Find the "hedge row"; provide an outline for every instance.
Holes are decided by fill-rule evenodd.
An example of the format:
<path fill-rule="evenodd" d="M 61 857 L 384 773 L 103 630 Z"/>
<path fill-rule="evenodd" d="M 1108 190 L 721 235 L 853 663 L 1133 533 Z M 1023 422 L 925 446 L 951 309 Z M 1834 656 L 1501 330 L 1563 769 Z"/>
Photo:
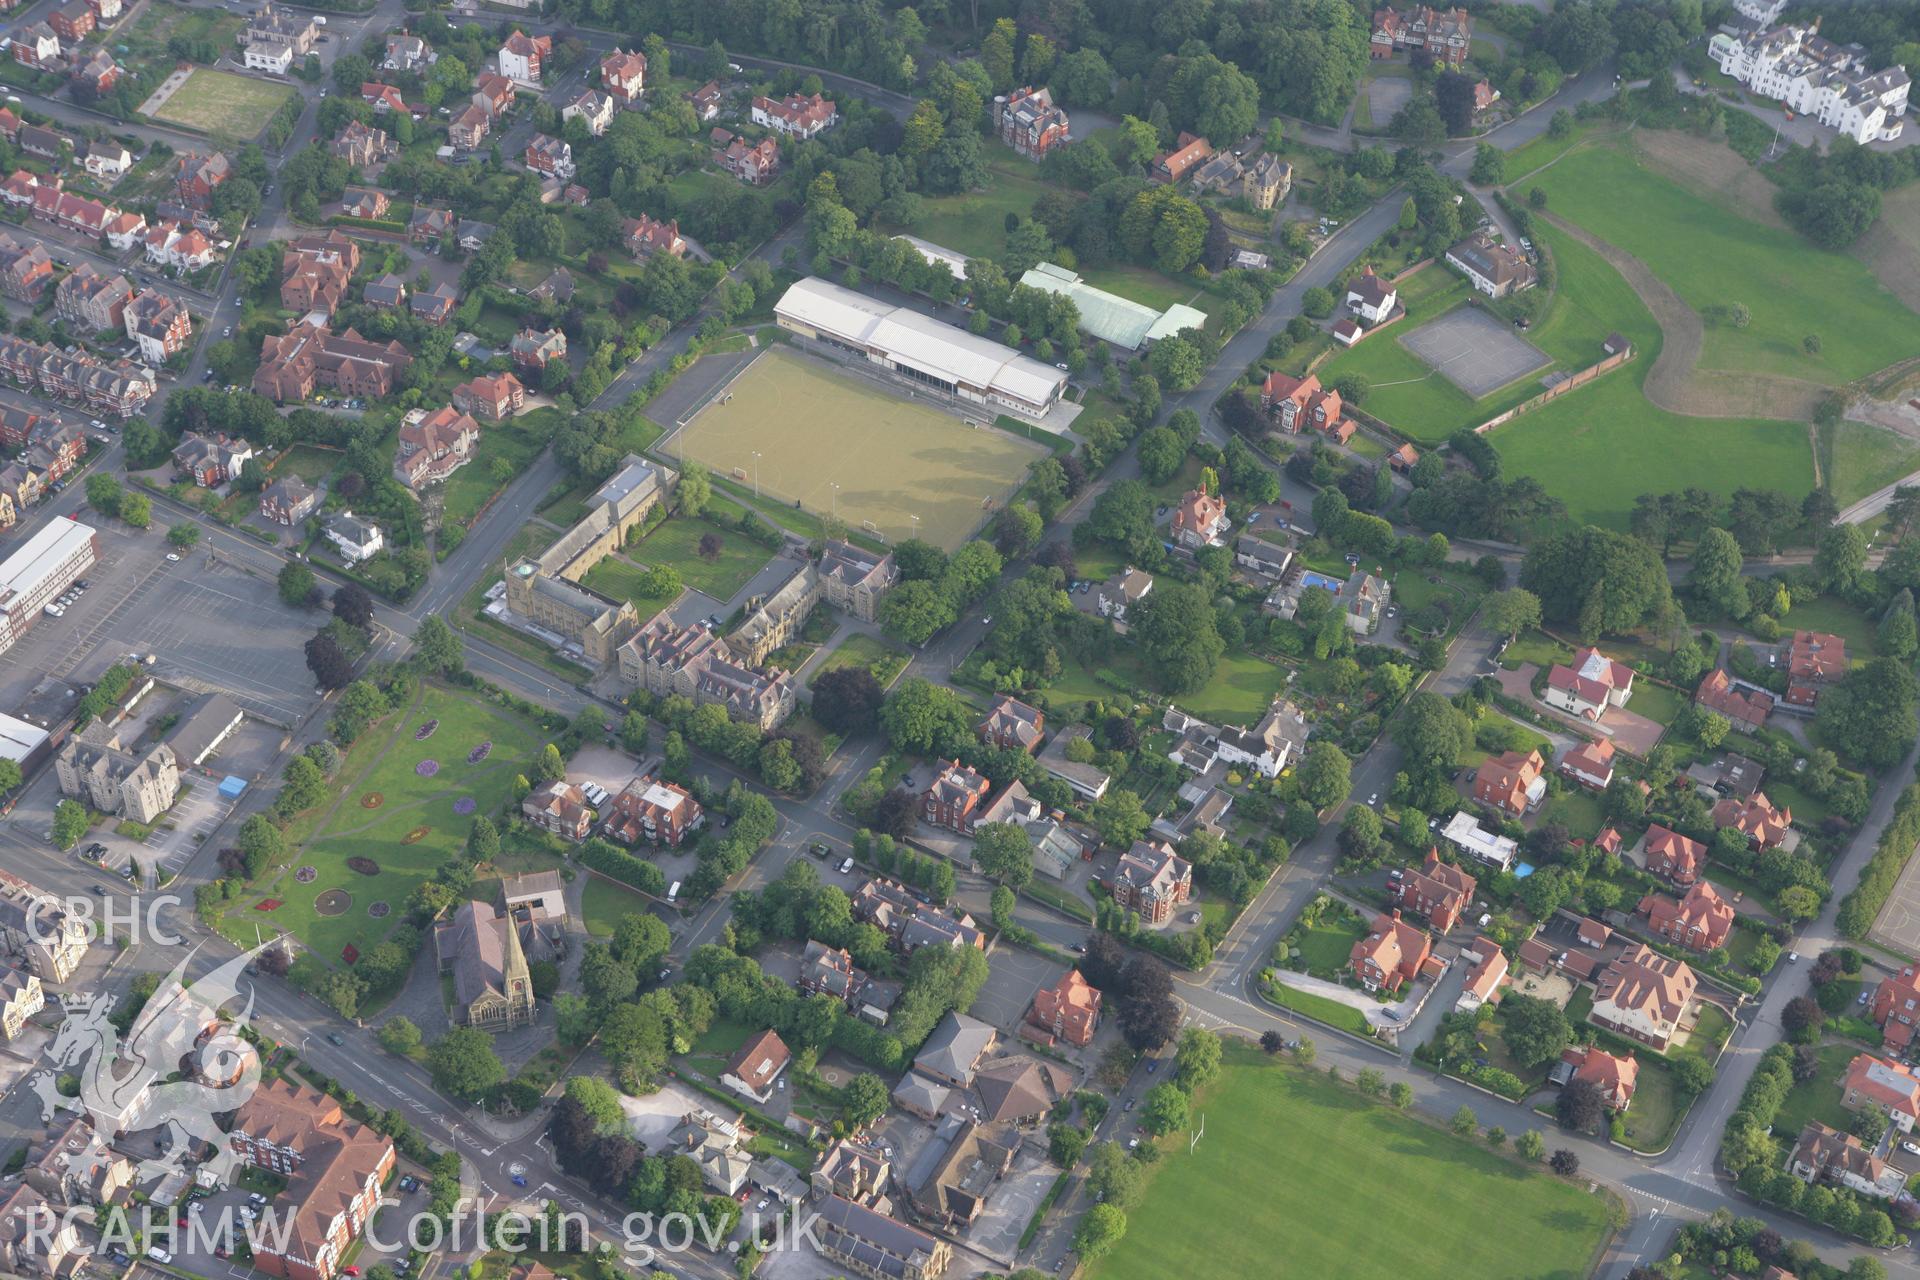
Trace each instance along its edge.
<path fill-rule="evenodd" d="M 1873 856 L 1863 871 L 1858 885 L 1843 901 L 1837 917 L 1837 925 L 1844 936 L 1857 941 L 1866 937 L 1920 839 L 1920 782 L 1907 786 L 1897 802 L 1893 816 Z"/>
<path fill-rule="evenodd" d="M 664 873 L 654 864 L 635 857 L 601 840 L 590 840 L 582 847 L 579 854 L 580 861 L 592 870 L 655 897 L 663 896 L 666 888 Z"/>

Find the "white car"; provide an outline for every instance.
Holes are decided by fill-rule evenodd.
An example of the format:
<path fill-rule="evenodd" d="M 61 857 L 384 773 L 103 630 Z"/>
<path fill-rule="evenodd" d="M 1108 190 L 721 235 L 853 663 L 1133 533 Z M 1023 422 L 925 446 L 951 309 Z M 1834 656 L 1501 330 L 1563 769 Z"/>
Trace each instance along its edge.
<path fill-rule="evenodd" d="M 170 552 L 166 554 L 165 558 L 168 563 L 175 563 L 179 562 L 181 558 L 177 553 Z"/>
<path fill-rule="evenodd" d="M 1374 793 L 1369 796 L 1368 805 L 1371 807 L 1377 807 L 1379 800 L 1378 793 Z"/>
<path fill-rule="evenodd" d="M 1920 1155 L 1920 1145 L 1910 1141 L 1902 1141 L 1900 1145 L 1902 1150 L 1910 1154 Z"/>

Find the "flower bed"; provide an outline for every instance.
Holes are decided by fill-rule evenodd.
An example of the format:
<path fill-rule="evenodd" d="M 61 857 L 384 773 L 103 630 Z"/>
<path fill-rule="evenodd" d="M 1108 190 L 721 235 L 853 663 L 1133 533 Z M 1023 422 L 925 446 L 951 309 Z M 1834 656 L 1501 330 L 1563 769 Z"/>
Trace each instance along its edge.
<path fill-rule="evenodd" d="M 415 741 L 424 741 L 433 735 L 439 726 L 439 719 L 434 719 L 426 722 L 417 729 L 414 735 Z"/>
<path fill-rule="evenodd" d="M 453 812 L 457 815 L 464 816 L 474 813 L 477 807 L 477 802 L 471 797 L 464 796 L 455 800 L 453 804 Z"/>
<path fill-rule="evenodd" d="M 439 763 L 431 757 L 417 763 L 414 770 L 417 775 L 424 778 L 433 777 L 439 770 Z"/>
<path fill-rule="evenodd" d="M 470 751 L 466 759 L 469 765 L 477 764 L 486 759 L 492 750 L 493 744 L 490 740 L 480 744 Z"/>
<path fill-rule="evenodd" d="M 348 868 L 364 876 L 377 876 L 381 870 L 379 864 L 370 858 L 356 855 L 348 858 L 346 862 Z"/>

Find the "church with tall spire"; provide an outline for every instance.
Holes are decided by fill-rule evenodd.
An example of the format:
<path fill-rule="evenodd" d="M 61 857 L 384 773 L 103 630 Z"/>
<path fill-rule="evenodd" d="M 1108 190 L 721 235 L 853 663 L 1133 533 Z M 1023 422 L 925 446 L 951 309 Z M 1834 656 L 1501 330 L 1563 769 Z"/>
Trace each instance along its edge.
<path fill-rule="evenodd" d="M 460 1025 L 491 1031 L 505 1030 L 531 1022 L 537 1014 L 530 969 L 517 922 L 488 903 L 467 900 L 434 929 L 440 972 L 452 974 L 454 989 L 453 1019 Z"/>

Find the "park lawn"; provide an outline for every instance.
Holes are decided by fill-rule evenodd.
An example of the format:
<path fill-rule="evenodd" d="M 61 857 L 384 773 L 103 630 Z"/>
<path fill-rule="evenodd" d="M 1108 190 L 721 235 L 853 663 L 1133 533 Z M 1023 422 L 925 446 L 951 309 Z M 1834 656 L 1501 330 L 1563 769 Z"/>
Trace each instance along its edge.
<path fill-rule="evenodd" d="M 1612 136 L 1624 132 L 1625 125 L 1606 123 L 1576 127 L 1563 137 L 1556 138 L 1547 132 L 1507 154 L 1505 168 L 1506 182 L 1516 184 L 1523 178 L 1558 160 L 1582 145 L 1600 145 Z M 1524 187 L 1515 193 L 1521 197 L 1525 195 Z"/>
<path fill-rule="evenodd" d="M 1882 428 L 1864 423 L 1844 421 L 1819 429 L 1824 475 L 1836 502 L 1843 507 L 1920 470 L 1920 444 Z"/>
<path fill-rule="evenodd" d="M 1858 1046 L 1845 1043 L 1824 1044 L 1818 1049 L 1819 1067 L 1813 1078 L 1795 1083 L 1782 1103 L 1774 1122 L 1774 1132 L 1785 1137 L 1798 1135 L 1807 1123 L 1818 1121 L 1844 1132 L 1848 1130 L 1850 1114 L 1843 1104 L 1842 1078 L 1850 1061 L 1858 1052 Z"/>
<path fill-rule="evenodd" d="M 1550 208 L 1641 260 L 1696 311 L 1738 302 L 1751 309 L 1749 326 L 1708 325 L 1700 360 L 1708 368 L 1781 374 L 1832 385 L 1863 376 L 1911 356 L 1915 317 L 1857 257 L 1821 250 L 1793 231 L 1759 225 L 1659 175 L 1618 144 L 1579 150 L 1529 182 L 1546 190 Z M 1811 332 L 1822 337 L 1822 352 L 1810 355 L 1801 340 Z"/>
<path fill-rule="evenodd" d="M 647 571 L 618 556 L 608 556 L 597 563 L 581 580 L 585 586 L 615 600 L 630 600 L 643 618 L 650 618 L 659 608 L 673 599 L 673 595 L 662 596 L 649 594 L 644 585 Z"/>
<path fill-rule="evenodd" d="M 1807 630 L 1831 633 L 1845 641 L 1850 666 L 1862 663 L 1877 655 L 1877 624 L 1872 618 L 1846 602 L 1830 596 L 1822 596 L 1813 600 L 1794 605 L 1781 621 L 1786 630 Z"/>
<path fill-rule="evenodd" d="M 295 93 L 291 86 L 196 66 L 185 81 L 152 115 L 157 118 L 213 134 L 248 140 L 258 135 L 281 105 Z"/>
<path fill-rule="evenodd" d="M 852 633 L 822 659 L 814 674 L 815 678 L 830 671 L 859 666 L 867 668 L 884 687 L 891 685 L 910 662 L 911 656 L 905 649 L 889 641 L 864 633 Z"/>
<path fill-rule="evenodd" d="M 662 523 L 627 552 L 634 559 L 650 565 L 663 564 L 673 567 L 687 585 L 723 603 L 730 601 L 767 563 L 773 553 L 736 530 L 727 528 L 706 517 L 673 516 Z M 720 537 L 721 547 L 711 562 L 700 555 L 699 548 L 703 536 L 710 533 Z"/>
<path fill-rule="evenodd" d="M 416 885 L 463 846 L 476 815 L 498 814 L 509 801 L 514 780 L 545 739 L 537 727 L 520 716 L 467 693 L 428 684 L 412 705 L 372 727 L 355 743 L 338 776 L 346 780 L 323 808 L 296 821 L 287 833 L 291 854 L 229 905 L 221 925 L 227 936 L 253 944 L 255 927 L 293 933 L 324 961 L 336 964 L 349 944 L 365 952 L 404 920 L 406 899 Z M 352 896 L 344 914 L 321 916 L 314 906 L 319 895 L 337 887 Z M 347 867 L 348 858 L 370 857 L 379 867 L 371 877 Z M 490 740 L 494 748 L 482 762 L 468 766 L 466 756 L 471 749 Z M 414 767 L 427 758 L 439 762 L 437 773 L 423 778 Z M 415 730 L 436 719 L 439 727 L 424 741 L 415 740 Z M 474 814 L 456 814 L 454 804 L 464 798 L 474 800 Z M 258 912 L 257 903 L 278 898 L 283 906 Z M 389 914 L 371 917 L 369 907 L 383 901 Z M 314 878 L 303 883 L 295 871 L 313 867 Z M 377 793 L 381 802 L 371 809 L 362 802 Z"/>
<path fill-rule="evenodd" d="M 589 934 L 595 937 L 611 937 L 624 917 L 631 914 L 645 914 L 651 910 L 651 899 L 631 889 L 597 875 L 588 874 L 582 893 L 582 908 L 583 920 Z"/>
<path fill-rule="evenodd" d="M 1229 1047 L 1222 1076 L 1196 1099 L 1195 1108 L 1213 1119 L 1197 1147 L 1170 1141 L 1120 1244 L 1090 1269 L 1096 1280 L 1153 1280 L 1193 1270 L 1195 1241 L 1204 1232 L 1209 1275 L 1393 1276 L 1400 1280 L 1471 1276 L 1477 1280 L 1570 1279 L 1588 1274 L 1608 1226 L 1608 1200 L 1377 1103 L 1321 1075 L 1264 1060 L 1251 1048 Z M 1259 1195 L 1248 1195 L 1250 1171 L 1273 1169 L 1276 1148 L 1311 1154 L 1311 1177 L 1259 1177 Z"/>
<path fill-rule="evenodd" d="M 1689 702 L 1689 697 L 1674 688 L 1644 678 L 1635 682 L 1634 690 L 1625 709 L 1669 726 Z"/>

